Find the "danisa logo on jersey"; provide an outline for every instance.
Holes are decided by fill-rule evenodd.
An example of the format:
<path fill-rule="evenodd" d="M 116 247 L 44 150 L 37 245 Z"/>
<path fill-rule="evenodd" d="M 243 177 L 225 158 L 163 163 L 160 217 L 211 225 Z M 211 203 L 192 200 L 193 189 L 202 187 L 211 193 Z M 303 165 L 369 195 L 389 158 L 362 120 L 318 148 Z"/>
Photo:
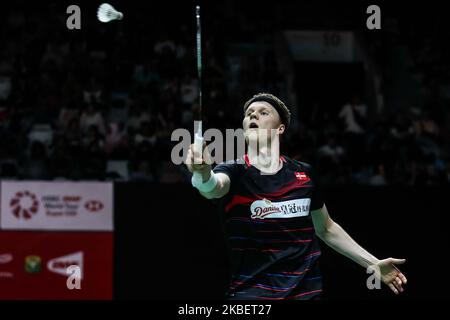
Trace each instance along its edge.
<path fill-rule="evenodd" d="M 302 199 L 297 199 L 279 202 L 272 202 L 266 199 L 254 201 L 250 207 L 251 214 L 251 218 L 256 219 L 265 219 L 269 218 L 273 219 L 278 218 L 288 218 L 301 217 L 309 215 L 310 204 L 311 200 L 310 198 L 306 198 Z"/>

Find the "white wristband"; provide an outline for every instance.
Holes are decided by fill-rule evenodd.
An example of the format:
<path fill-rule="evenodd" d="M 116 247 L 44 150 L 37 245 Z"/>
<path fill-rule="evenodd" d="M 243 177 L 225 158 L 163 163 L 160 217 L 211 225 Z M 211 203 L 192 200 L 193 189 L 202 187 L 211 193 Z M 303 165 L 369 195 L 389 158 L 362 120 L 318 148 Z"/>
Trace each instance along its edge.
<path fill-rule="evenodd" d="M 194 174 L 192 177 L 191 181 L 192 185 L 200 191 L 206 193 L 210 192 L 215 188 L 217 184 L 217 180 L 213 171 L 211 169 L 211 172 L 210 177 L 208 181 L 204 183 L 202 181 L 202 176 L 199 174 Z"/>

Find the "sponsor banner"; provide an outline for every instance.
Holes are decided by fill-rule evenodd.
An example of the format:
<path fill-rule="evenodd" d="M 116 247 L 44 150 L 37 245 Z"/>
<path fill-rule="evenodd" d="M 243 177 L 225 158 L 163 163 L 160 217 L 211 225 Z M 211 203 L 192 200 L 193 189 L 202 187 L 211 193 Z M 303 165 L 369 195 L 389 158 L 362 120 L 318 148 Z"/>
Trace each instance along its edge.
<path fill-rule="evenodd" d="M 253 202 L 250 207 L 251 214 L 251 218 L 256 219 L 267 219 L 286 218 L 290 218 L 301 217 L 309 215 L 310 204 L 311 200 L 310 198 L 304 198 L 278 202 L 273 202 L 267 199 L 259 200 Z"/>
<path fill-rule="evenodd" d="M 24 232 L 2 231 L 0 235 L 0 299 L 51 299 L 75 300 L 98 299 L 107 300 L 112 299 L 113 261 L 113 234 L 109 232 L 86 232 L 82 233 L 76 232 L 65 233 L 61 232 Z"/>
<path fill-rule="evenodd" d="M 72 230 L 95 231 L 113 231 L 113 184 L 100 182 L 29 182 L 3 181 L 1 185 L 1 199 L 0 228 L 8 230 Z"/>
<path fill-rule="evenodd" d="M 348 31 L 309 31 L 289 30 L 284 32 L 294 59 L 298 61 L 332 62 L 354 62 L 356 57 L 354 34 Z"/>

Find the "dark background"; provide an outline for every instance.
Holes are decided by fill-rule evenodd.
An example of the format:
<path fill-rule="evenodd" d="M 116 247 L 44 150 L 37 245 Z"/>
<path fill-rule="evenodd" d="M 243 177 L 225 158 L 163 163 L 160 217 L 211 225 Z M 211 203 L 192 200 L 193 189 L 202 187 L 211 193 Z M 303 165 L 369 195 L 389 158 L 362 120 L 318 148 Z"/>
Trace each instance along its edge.
<path fill-rule="evenodd" d="M 213 300 L 223 298 L 226 282 L 228 278 L 225 246 L 221 233 L 217 209 L 188 186 L 154 186 L 134 184 L 116 184 L 115 279 L 115 297 L 119 299 L 134 299 L 177 300 L 190 299 Z M 419 299 L 432 300 L 448 299 L 447 289 L 449 282 L 446 272 L 446 254 L 450 239 L 445 227 L 449 222 L 448 214 L 450 207 L 445 196 L 450 189 L 434 188 L 355 188 L 324 188 L 325 202 L 332 218 L 338 223 L 361 245 L 378 258 L 406 258 L 406 264 L 400 267 L 408 279 L 405 292 L 398 297 L 383 285 L 381 290 L 367 290 L 366 283 L 368 275 L 364 269 L 321 243 L 323 253 L 321 263 L 324 280 L 325 299 L 332 300 L 350 299 L 365 300 L 415 300 Z M 176 189 L 176 202 L 173 198 Z"/>

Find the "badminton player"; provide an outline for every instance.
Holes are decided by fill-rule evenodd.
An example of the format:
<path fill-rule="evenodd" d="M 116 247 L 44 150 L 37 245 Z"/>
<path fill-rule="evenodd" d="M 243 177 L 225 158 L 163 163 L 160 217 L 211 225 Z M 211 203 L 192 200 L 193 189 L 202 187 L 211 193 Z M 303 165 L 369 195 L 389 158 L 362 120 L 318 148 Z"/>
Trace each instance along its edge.
<path fill-rule="evenodd" d="M 355 242 L 338 223 L 331 218 L 321 196 L 313 170 L 309 164 L 291 159 L 284 155 L 280 155 L 280 138 L 288 129 L 290 121 L 290 111 L 281 100 L 271 94 L 263 93 L 254 96 L 245 103 L 243 125 L 246 147 L 246 153 L 242 158 L 232 161 L 219 164 L 213 170 L 210 164 L 210 156 L 205 145 L 203 156 L 195 153 L 192 145 L 187 155 L 186 164 L 190 172 L 200 172 L 203 181 L 192 183 L 206 199 L 219 199 L 230 256 L 231 276 L 227 296 L 230 300 L 253 299 L 320 299 L 322 294 L 322 282 L 318 262 L 321 254 L 318 238 L 335 250 L 365 268 L 371 267 L 380 280 L 384 283 L 396 294 L 403 292 L 407 279 L 395 265 L 405 263 L 404 259 L 378 259 Z"/>

